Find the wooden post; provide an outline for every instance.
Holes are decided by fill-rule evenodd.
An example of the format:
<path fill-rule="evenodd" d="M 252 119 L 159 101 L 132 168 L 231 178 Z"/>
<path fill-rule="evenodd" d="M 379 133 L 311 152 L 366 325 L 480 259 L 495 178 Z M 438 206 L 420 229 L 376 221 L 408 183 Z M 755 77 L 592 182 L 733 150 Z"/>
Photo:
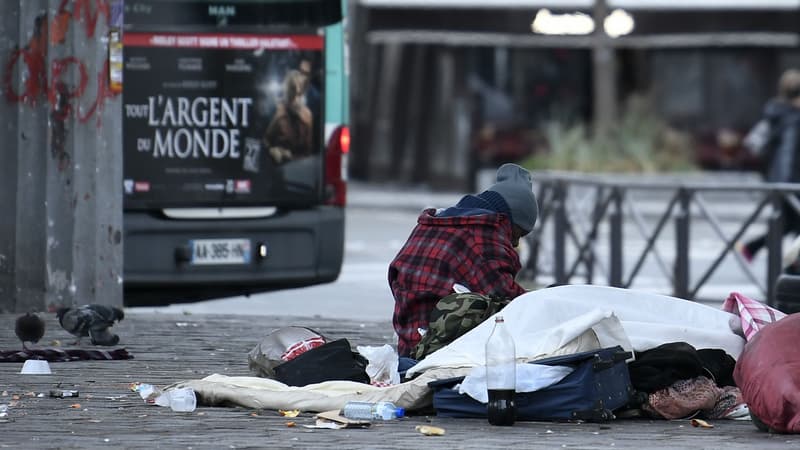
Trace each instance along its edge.
<path fill-rule="evenodd" d="M 63 305 L 94 303 L 122 306 L 122 247 L 121 98 L 110 90 L 108 80 L 108 37 L 111 21 L 121 14 L 122 3 L 117 0 L 19 0 L 4 2 L 4 14 L 0 22 L 0 61 L 3 70 L 0 118 L 8 127 L 0 153 L 3 163 L 0 169 L 0 202 L 5 210 L 0 225 L 0 313 L 47 309 Z"/>

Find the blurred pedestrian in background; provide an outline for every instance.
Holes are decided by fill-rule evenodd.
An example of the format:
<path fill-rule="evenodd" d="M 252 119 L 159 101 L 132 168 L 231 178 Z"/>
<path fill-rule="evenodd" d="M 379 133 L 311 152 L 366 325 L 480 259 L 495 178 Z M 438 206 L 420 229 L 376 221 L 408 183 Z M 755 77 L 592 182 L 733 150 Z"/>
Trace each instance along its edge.
<path fill-rule="evenodd" d="M 790 68 L 781 75 L 778 85 L 778 96 L 767 103 L 762 118 L 748 134 L 745 140 L 745 146 L 760 158 L 765 182 L 800 182 L 800 70 Z M 800 235 L 800 214 L 785 199 L 782 204 L 783 224 L 783 234 Z M 766 243 L 767 236 L 766 233 L 737 246 L 743 257 L 749 262 Z"/>

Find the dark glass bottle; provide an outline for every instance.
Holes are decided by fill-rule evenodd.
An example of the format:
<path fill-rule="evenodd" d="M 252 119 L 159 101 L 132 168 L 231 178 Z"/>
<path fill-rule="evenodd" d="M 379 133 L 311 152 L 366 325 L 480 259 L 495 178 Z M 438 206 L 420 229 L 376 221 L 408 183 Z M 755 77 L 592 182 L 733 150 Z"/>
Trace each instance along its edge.
<path fill-rule="evenodd" d="M 516 381 L 516 358 L 513 338 L 506 328 L 503 317 L 496 315 L 494 328 L 486 344 L 485 352 L 486 356 L 487 383 L 488 401 L 487 412 L 488 420 L 491 425 L 510 426 L 515 423 L 516 415 L 514 398 Z"/>

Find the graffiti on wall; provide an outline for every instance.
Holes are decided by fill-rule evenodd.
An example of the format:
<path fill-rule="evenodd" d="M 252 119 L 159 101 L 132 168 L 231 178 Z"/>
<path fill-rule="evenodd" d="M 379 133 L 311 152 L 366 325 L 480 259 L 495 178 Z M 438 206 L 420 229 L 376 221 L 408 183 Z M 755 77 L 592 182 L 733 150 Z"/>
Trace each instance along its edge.
<path fill-rule="evenodd" d="M 59 162 L 59 169 L 63 170 L 70 162 L 65 150 L 67 119 L 74 117 L 81 123 L 88 123 L 93 117 L 98 128 L 102 125 L 102 112 L 106 100 L 119 94 L 110 89 L 108 81 L 109 59 L 98 65 L 93 59 L 93 55 L 82 57 L 71 55 L 55 57 L 48 63 L 48 51 L 53 52 L 66 44 L 71 29 L 76 42 L 83 38 L 87 44 L 99 38 L 97 31 L 101 19 L 110 26 L 113 0 L 61 0 L 58 9 L 50 21 L 45 13 L 38 16 L 33 21 L 30 40 L 13 50 L 5 63 L 2 83 L 4 96 L 8 102 L 36 106 L 46 101 L 52 121 L 53 144 L 52 153 Z M 90 77 L 96 77 L 95 89 L 88 89 Z M 92 70 L 99 65 L 99 71 Z M 15 77 L 16 73 L 21 73 L 20 77 Z"/>

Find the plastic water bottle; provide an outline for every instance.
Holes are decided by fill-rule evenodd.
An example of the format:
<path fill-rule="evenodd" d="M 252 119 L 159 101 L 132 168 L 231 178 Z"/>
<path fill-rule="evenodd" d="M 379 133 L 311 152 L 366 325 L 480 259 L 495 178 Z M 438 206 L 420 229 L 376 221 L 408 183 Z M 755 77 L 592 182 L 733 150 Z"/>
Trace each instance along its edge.
<path fill-rule="evenodd" d="M 192 388 L 181 388 L 179 389 L 173 389 L 165 392 L 155 399 L 155 403 L 160 406 L 169 406 L 173 411 L 180 412 L 191 412 L 195 410 L 196 406 L 196 396 Z"/>
<path fill-rule="evenodd" d="M 340 413 L 345 417 L 354 420 L 389 420 L 404 417 L 405 413 L 404 408 L 395 406 L 392 402 L 383 401 L 374 403 L 370 402 L 348 401 Z"/>
<path fill-rule="evenodd" d="M 487 412 L 488 420 L 491 425 L 510 426 L 514 424 L 516 416 L 514 397 L 516 384 L 516 356 L 513 338 L 506 328 L 503 316 L 496 316 L 494 328 L 486 343 L 486 373 L 488 400 Z"/>
<path fill-rule="evenodd" d="M 161 390 L 150 384 L 139 384 L 135 386 L 135 391 L 139 393 L 142 399 L 149 403 L 154 403 L 156 398 L 162 394 Z"/>

